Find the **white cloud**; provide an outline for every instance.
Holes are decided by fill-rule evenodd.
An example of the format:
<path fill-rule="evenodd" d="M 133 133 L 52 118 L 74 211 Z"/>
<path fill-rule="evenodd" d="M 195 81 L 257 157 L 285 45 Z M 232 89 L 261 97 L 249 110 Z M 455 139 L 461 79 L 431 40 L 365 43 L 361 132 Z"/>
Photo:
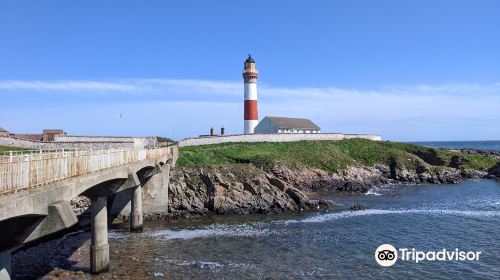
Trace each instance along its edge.
<path fill-rule="evenodd" d="M 14 132 L 17 126 L 25 131 L 36 125 L 35 131 L 45 127 L 63 127 L 72 133 L 95 134 L 129 134 L 164 134 L 174 128 L 176 137 L 183 137 L 206 133 L 209 126 L 226 126 L 230 132 L 241 132 L 243 87 L 242 82 L 199 80 L 151 79 L 133 79 L 114 81 L 58 81 L 54 82 L 26 81 L 0 81 L 0 94 L 3 100 L 15 99 L 18 91 L 40 95 L 47 91 L 60 93 L 56 97 L 46 96 L 47 103 L 43 105 L 24 102 L 19 107 L 1 108 L 0 115 L 1 124 Z M 267 85 L 259 85 L 259 109 L 260 117 L 267 115 L 308 117 L 318 123 L 324 131 L 334 131 L 356 133 L 380 133 L 385 139 L 407 140 L 500 139 L 500 106 L 500 83 L 492 84 L 459 84 L 391 86 L 369 90 L 347 89 L 332 87 L 274 87 Z M 113 123 L 119 113 L 123 113 L 128 122 Z M 106 102 L 99 102 L 100 98 L 108 95 Z M 60 100 L 68 96 L 66 103 L 61 105 Z M 88 102 L 93 93 L 97 97 Z M 36 122 L 32 117 L 37 112 Z M 132 97 L 124 100 L 125 95 Z"/>
<path fill-rule="evenodd" d="M 122 92 L 139 93 L 143 95 L 162 93 L 188 92 L 198 94 L 211 93 L 217 96 L 241 96 L 242 82 L 186 79 L 126 79 L 124 80 L 94 81 L 84 80 L 54 81 L 44 81 L 0 80 L 0 93 L 6 93 L 17 90 L 46 91 L 56 91 L 69 94 L 84 91 L 88 94 L 104 92 Z M 349 95 L 353 96 L 362 95 L 366 96 L 391 95 L 411 95 L 428 96 L 456 94 L 460 95 L 483 94 L 500 94 L 500 83 L 484 84 L 455 84 L 433 85 L 388 86 L 377 89 L 365 90 L 330 87 L 298 87 L 294 88 L 286 87 L 274 87 L 260 84 L 260 90 L 271 97 L 280 98 L 289 98 L 293 97 L 306 98 L 323 98 L 341 95 Z M 193 95 L 194 102 L 197 96 Z"/>
<path fill-rule="evenodd" d="M 0 90 L 24 90 L 47 91 L 121 91 L 137 91 L 142 89 L 130 83 L 107 82 L 89 81 L 54 81 L 50 82 L 42 81 L 14 81 L 0 81 Z"/>

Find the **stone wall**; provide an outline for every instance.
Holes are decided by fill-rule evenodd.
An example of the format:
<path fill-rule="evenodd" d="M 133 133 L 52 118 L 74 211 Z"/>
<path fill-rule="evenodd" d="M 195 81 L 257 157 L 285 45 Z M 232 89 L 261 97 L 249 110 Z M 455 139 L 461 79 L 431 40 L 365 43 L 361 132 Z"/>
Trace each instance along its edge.
<path fill-rule="evenodd" d="M 155 137 L 143 138 L 132 138 L 134 137 L 123 138 L 122 141 L 105 141 L 107 138 L 93 137 L 69 137 L 64 139 L 68 141 L 61 141 L 62 139 L 56 142 L 45 142 L 22 139 L 17 139 L 9 137 L 0 137 L 0 145 L 30 149 L 56 150 L 57 149 L 71 149 L 88 150 L 109 149 L 132 148 L 141 148 L 145 147 L 149 148 L 156 147 L 157 143 Z"/>
<path fill-rule="evenodd" d="M 36 141 L 42 141 L 43 135 L 44 134 L 9 134 L 11 135 L 6 135 L 6 136 L 19 139 L 22 139 Z"/>
<path fill-rule="evenodd" d="M 186 138 L 178 143 L 179 147 L 187 146 L 191 146 L 226 143 L 233 142 L 285 142 L 302 141 L 304 140 L 309 141 L 328 140 L 335 141 L 344 139 L 361 138 L 376 141 L 381 141 L 382 139 L 380 135 L 368 134 L 353 134 L 331 133 L 322 133 L 318 134 L 261 134 L 239 135 L 231 135 L 210 137 L 194 138 Z"/>
<path fill-rule="evenodd" d="M 68 142 L 87 143 L 116 143 L 117 145 L 124 144 L 128 144 L 134 147 L 139 148 L 146 147 L 150 148 L 157 147 L 158 143 L 156 137 L 123 137 L 101 136 L 81 136 L 59 135 L 54 136 L 54 142 L 65 142 L 70 143 Z"/>

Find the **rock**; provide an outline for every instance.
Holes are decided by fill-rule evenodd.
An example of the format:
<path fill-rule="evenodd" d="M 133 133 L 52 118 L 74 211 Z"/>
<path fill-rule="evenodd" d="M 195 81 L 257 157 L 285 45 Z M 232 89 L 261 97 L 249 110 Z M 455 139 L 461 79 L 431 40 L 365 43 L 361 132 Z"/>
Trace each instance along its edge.
<path fill-rule="evenodd" d="M 366 210 L 368 208 L 364 205 L 359 203 L 357 203 L 353 204 L 350 208 L 351 210 L 356 211 L 362 210 Z"/>
<path fill-rule="evenodd" d="M 314 210 L 327 210 L 335 207 L 335 203 L 334 202 L 330 200 L 325 200 L 322 199 L 318 200 L 309 200 L 308 205 L 309 203 L 310 208 Z"/>
<path fill-rule="evenodd" d="M 494 178 L 500 179 L 500 162 L 497 163 L 497 164 L 488 170 L 488 174 L 491 176 L 496 177 Z"/>
<path fill-rule="evenodd" d="M 458 168 L 459 166 L 468 162 L 470 161 L 463 156 L 461 155 L 454 155 L 453 157 L 452 155 L 449 166 L 454 168 Z"/>
<path fill-rule="evenodd" d="M 446 164 L 438 155 L 436 150 L 434 149 L 423 149 L 415 152 L 415 156 L 416 155 L 428 164 L 435 166 L 442 166 Z"/>
<path fill-rule="evenodd" d="M 308 198 L 304 193 L 297 189 L 293 187 L 290 187 L 286 189 L 285 193 L 289 195 L 297 205 L 306 205 L 309 199 Z"/>
<path fill-rule="evenodd" d="M 91 203 L 90 199 L 84 196 L 78 196 L 76 197 L 70 201 L 71 206 L 73 211 L 77 216 L 81 215 L 85 212 L 90 208 Z"/>
<path fill-rule="evenodd" d="M 268 174 L 265 174 L 266 178 L 269 182 L 272 185 L 276 187 L 280 190 L 284 192 L 287 190 L 288 186 L 285 182 L 279 179 Z"/>
<path fill-rule="evenodd" d="M 218 167 L 200 169 L 194 168 L 178 168 L 172 172 L 169 193 L 169 209 L 173 215 L 206 214 L 233 214 L 256 213 L 273 213 L 287 211 L 295 211 L 303 209 L 311 209 L 308 197 L 303 192 L 271 173 L 266 172 L 251 165 L 246 165 L 244 169 L 240 166 Z"/>
<path fill-rule="evenodd" d="M 461 171 L 462 177 L 467 178 L 476 179 L 481 178 L 485 178 L 489 175 L 487 171 L 473 170 L 463 170 Z"/>
<path fill-rule="evenodd" d="M 460 149 L 461 152 L 467 154 L 479 155 L 487 157 L 495 158 L 500 159 L 500 151 L 491 150 L 475 149 Z"/>

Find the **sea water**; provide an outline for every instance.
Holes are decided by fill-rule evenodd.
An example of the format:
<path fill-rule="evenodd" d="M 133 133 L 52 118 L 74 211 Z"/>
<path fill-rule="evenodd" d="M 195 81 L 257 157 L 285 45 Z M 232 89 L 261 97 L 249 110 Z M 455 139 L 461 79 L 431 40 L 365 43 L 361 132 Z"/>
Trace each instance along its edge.
<path fill-rule="evenodd" d="M 336 209 L 326 212 L 307 212 L 291 214 L 271 215 L 226 216 L 180 221 L 176 223 L 156 222 L 146 223 L 145 230 L 142 234 L 131 234 L 125 230 L 115 230 L 110 233 L 110 245 L 112 249 L 112 272 L 124 275 L 154 275 L 159 278 L 192 279 L 301 279 L 368 278 L 373 279 L 420 278 L 425 279 L 448 278 L 500 278 L 500 182 L 489 180 L 472 180 L 458 185 L 431 185 L 376 187 L 367 195 L 349 196 L 329 196 L 337 205 Z M 456 250 L 482 252 L 478 261 L 425 261 L 415 262 L 398 260 L 392 267 L 382 267 L 377 264 L 374 254 L 377 247 L 386 243 L 398 248 L 408 248 L 423 251 Z M 366 210 L 350 211 L 352 203 L 361 203 L 367 206 Z M 130 254 L 137 261 L 131 263 Z"/>
<path fill-rule="evenodd" d="M 413 144 L 421 145 L 426 146 L 437 148 L 453 149 L 460 148 L 484 149 L 489 150 L 495 150 L 500 151 L 500 141 L 433 141 L 431 142 L 413 142 Z"/>

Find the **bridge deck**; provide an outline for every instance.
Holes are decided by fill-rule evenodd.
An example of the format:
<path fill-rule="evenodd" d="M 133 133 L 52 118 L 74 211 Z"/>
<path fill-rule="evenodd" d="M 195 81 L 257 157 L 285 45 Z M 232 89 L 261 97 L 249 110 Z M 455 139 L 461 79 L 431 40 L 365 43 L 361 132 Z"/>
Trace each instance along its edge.
<path fill-rule="evenodd" d="M 121 149 L 80 151 L 76 150 L 33 154 L 0 156 L 0 195 L 2 195 L 21 190 L 35 187 L 52 182 L 82 175 L 103 170 L 108 168 L 146 160 L 155 160 L 171 156 L 171 149 L 167 147 L 152 149 Z"/>

